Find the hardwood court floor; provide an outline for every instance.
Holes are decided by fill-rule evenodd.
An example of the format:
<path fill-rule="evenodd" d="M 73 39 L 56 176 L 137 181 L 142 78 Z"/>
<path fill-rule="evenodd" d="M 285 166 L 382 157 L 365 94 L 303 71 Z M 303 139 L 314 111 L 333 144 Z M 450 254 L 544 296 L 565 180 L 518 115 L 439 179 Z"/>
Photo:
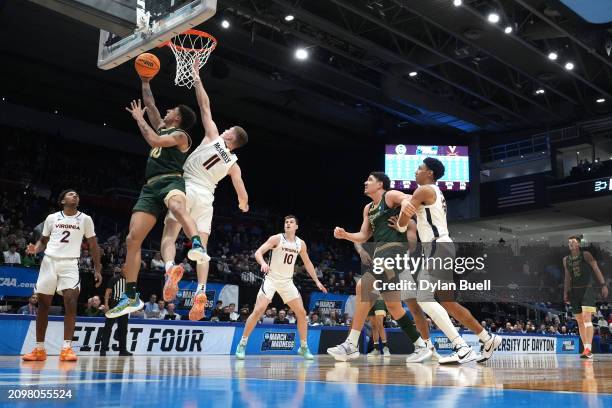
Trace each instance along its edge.
<path fill-rule="evenodd" d="M 328 356 L 318 356 L 310 363 L 298 357 L 276 356 L 249 356 L 242 362 L 228 356 L 140 356 L 131 358 L 115 357 L 81 357 L 77 363 L 60 363 L 57 356 L 50 356 L 46 362 L 22 362 L 18 356 L 0 357 L 0 406 L 49 406 L 98 408 L 123 406 L 140 407 L 268 407 L 273 406 L 292 407 L 403 407 L 414 403 L 428 406 L 461 407 L 483 406 L 490 407 L 524 406 L 531 407 L 612 407 L 612 355 L 596 355 L 595 360 L 584 361 L 575 356 L 537 355 L 497 356 L 484 366 L 473 363 L 465 366 L 440 366 L 434 363 L 405 365 L 403 356 L 371 359 L 364 357 L 350 363 L 338 363 Z M 44 400 L 9 399 L 14 390 L 59 390 L 71 390 L 71 398 Z"/>

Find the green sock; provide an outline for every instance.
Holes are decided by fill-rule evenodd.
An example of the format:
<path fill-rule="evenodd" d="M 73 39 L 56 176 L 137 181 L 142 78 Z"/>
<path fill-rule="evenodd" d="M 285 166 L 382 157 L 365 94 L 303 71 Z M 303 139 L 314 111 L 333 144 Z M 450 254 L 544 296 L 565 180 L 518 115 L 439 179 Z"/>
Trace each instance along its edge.
<path fill-rule="evenodd" d="M 420 334 L 417 331 L 413 321 L 409 318 L 407 314 L 404 314 L 401 318 L 396 320 L 401 329 L 405 332 L 413 343 L 420 338 Z"/>
<path fill-rule="evenodd" d="M 126 288 L 125 292 L 127 296 L 131 299 L 134 299 L 136 295 L 136 282 L 126 282 Z"/>

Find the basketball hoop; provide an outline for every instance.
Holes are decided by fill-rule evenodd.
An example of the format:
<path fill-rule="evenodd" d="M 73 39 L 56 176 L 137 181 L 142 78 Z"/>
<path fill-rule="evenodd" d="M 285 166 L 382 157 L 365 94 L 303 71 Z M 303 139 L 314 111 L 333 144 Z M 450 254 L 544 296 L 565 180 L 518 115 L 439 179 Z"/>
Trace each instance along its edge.
<path fill-rule="evenodd" d="M 174 37 L 169 41 L 161 46 L 166 45 L 171 48 L 176 58 L 177 64 L 175 80 L 175 85 L 180 86 L 192 87 L 195 79 L 193 70 L 197 60 L 197 70 L 199 71 L 206 63 L 210 55 L 217 45 L 217 40 L 212 35 L 202 31 L 191 29 Z"/>

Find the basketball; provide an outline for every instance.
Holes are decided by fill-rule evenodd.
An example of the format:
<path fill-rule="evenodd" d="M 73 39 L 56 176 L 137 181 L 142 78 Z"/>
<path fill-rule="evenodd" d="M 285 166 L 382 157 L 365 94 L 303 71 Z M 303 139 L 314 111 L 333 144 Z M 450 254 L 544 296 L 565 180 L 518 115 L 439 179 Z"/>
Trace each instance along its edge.
<path fill-rule="evenodd" d="M 143 78 L 152 78 L 159 72 L 160 66 L 160 62 L 158 58 L 154 54 L 148 53 L 143 53 L 138 56 L 135 61 L 135 68 L 139 76 Z"/>

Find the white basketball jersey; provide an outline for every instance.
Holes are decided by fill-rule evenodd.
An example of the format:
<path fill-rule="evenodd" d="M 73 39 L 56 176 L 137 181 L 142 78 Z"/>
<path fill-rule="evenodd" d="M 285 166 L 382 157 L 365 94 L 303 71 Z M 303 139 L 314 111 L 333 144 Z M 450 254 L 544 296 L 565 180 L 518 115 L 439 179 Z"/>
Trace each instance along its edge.
<path fill-rule="evenodd" d="M 62 258 L 79 258 L 81 253 L 81 245 L 84 237 L 89 238 L 95 236 L 94 225 L 93 221 L 90 216 L 80 212 L 72 216 L 67 216 L 61 211 L 50 215 L 46 218 L 43 229 L 42 235 L 50 237 L 45 250 L 45 254 L 53 257 Z"/>
<path fill-rule="evenodd" d="M 294 272 L 294 266 L 301 248 L 301 241 L 296 235 L 295 242 L 288 241 L 283 234 L 279 234 L 280 238 L 280 243 L 272 251 L 269 276 L 273 279 L 292 279 Z"/>
<path fill-rule="evenodd" d="M 228 173 L 232 165 L 238 160 L 237 156 L 228 149 L 223 138 L 219 137 L 214 142 L 207 144 L 200 144 L 188 157 L 184 165 L 184 177 L 186 181 L 214 190 L 220 180 L 224 178 Z"/>
<path fill-rule="evenodd" d="M 447 210 L 446 205 L 446 201 L 441 191 L 437 185 L 433 184 L 429 185 L 429 187 L 433 188 L 436 194 L 436 199 L 434 203 L 430 205 L 422 205 L 417 212 L 417 229 L 419 237 L 422 242 L 430 242 L 434 241 L 445 242 L 451 242 L 448 232 L 446 214 Z"/>

